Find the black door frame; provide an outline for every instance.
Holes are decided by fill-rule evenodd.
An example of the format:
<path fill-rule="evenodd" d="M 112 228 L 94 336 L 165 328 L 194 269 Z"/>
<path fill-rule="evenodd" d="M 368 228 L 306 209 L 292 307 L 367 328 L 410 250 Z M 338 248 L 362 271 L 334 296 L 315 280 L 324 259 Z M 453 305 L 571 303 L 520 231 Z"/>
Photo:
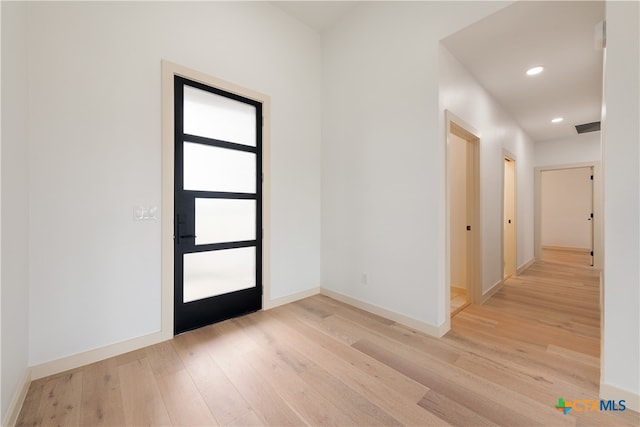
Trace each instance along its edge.
<path fill-rule="evenodd" d="M 263 106 L 261 102 L 197 81 L 174 75 L 174 213 L 174 294 L 173 298 L 174 312 L 173 332 L 176 334 L 243 314 L 261 309 L 263 288 L 262 282 L 263 236 L 262 225 L 263 215 L 262 186 Z M 255 287 L 186 303 L 183 303 L 182 280 L 183 268 L 183 254 L 216 250 L 222 250 L 255 246 L 256 276 Z M 198 191 L 187 191 L 183 189 L 183 142 L 190 142 L 223 148 L 256 153 L 256 193 L 241 193 Z M 256 143 L 255 147 L 183 133 L 183 91 L 185 85 L 219 95 L 254 106 L 256 110 Z M 194 229 L 195 198 L 242 199 L 256 200 L 256 240 L 200 245 L 195 246 Z"/>

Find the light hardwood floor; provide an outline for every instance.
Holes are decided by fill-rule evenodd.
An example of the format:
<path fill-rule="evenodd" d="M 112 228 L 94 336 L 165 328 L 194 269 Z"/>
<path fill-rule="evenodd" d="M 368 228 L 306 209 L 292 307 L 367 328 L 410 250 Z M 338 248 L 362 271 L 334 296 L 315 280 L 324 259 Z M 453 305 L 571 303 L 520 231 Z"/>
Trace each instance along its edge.
<path fill-rule="evenodd" d="M 452 318 L 454 316 L 468 306 L 469 304 L 467 297 L 467 293 L 466 289 L 451 287 L 450 290 L 450 314 Z"/>
<path fill-rule="evenodd" d="M 572 265 L 585 266 L 591 266 L 591 257 L 589 251 L 585 250 L 577 249 L 554 247 L 542 247 L 541 254 L 542 260 L 547 261 Z"/>
<path fill-rule="evenodd" d="M 351 425 L 566 426 L 583 425 L 638 426 L 638 414 L 629 410 L 622 412 L 570 412 L 566 415 L 554 408 L 560 396 L 567 400 L 598 398 L 599 346 L 598 273 L 592 269 L 538 261 L 522 275 L 507 281 L 504 287 L 483 306 L 471 305 L 452 319 L 452 330 L 441 339 L 433 338 L 323 296 L 316 296 L 268 311 L 260 312 L 186 333 L 166 342 L 68 372 L 32 382 L 17 425 L 251 425 Z"/>

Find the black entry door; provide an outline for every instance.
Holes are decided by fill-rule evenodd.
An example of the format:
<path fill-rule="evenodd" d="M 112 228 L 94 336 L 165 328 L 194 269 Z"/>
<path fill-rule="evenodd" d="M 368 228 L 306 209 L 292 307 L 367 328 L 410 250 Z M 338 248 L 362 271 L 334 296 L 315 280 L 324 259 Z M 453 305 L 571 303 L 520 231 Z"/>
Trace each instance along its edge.
<path fill-rule="evenodd" d="M 175 137 L 174 272 L 174 334 L 179 333 L 260 309 L 262 292 L 261 273 L 262 249 L 261 245 L 262 223 L 261 182 L 262 104 L 256 101 L 177 76 L 175 76 Z"/>

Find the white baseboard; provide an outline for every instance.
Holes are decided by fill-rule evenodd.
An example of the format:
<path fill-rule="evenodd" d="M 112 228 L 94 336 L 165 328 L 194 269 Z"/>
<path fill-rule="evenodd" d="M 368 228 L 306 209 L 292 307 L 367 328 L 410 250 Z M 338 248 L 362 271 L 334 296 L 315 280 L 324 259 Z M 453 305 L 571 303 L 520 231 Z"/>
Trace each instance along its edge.
<path fill-rule="evenodd" d="M 500 280 L 493 285 L 492 286 L 489 290 L 484 293 L 483 292 L 481 304 L 483 304 L 499 291 L 504 285 L 504 281 Z"/>
<path fill-rule="evenodd" d="M 306 298 L 316 295 L 320 293 L 320 287 L 316 287 L 311 289 L 293 294 L 269 300 L 265 302 L 263 309 L 268 310 L 279 306 L 297 301 Z"/>
<path fill-rule="evenodd" d="M 98 348 L 40 364 L 31 367 L 31 379 L 33 380 L 52 375 L 109 358 L 168 340 L 174 337 L 172 333 L 157 332 L 152 334 Z M 271 300 L 266 303 L 264 309 L 268 309 L 299 300 L 320 293 L 320 288 L 317 287 L 312 289 L 291 295 Z"/>
<path fill-rule="evenodd" d="M 396 312 L 368 303 L 358 300 L 354 298 L 326 288 L 320 288 L 320 293 L 326 296 L 385 318 L 393 321 L 413 329 L 435 337 L 441 337 L 450 329 L 449 322 L 445 321 L 442 325 L 436 326 L 420 321 Z"/>
<path fill-rule="evenodd" d="M 530 260 L 526 262 L 518 268 L 517 267 L 516 275 L 520 275 L 527 269 L 536 261 L 535 258 L 531 258 Z"/>
<path fill-rule="evenodd" d="M 599 395 L 600 398 L 606 400 L 613 400 L 617 401 L 621 400 L 625 400 L 625 404 L 627 408 L 640 413 L 640 395 L 627 390 L 621 389 L 617 387 L 607 384 L 601 382 L 600 386 Z"/>
<path fill-rule="evenodd" d="M 448 332 L 450 331 L 451 327 L 451 317 L 449 316 L 445 321 L 445 322 L 438 327 L 438 331 L 439 335 L 435 336 L 439 338 L 443 336 Z"/>
<path fill-rule="evenodd" d="M 7 409 L 6 415 L 4 420 L 2 420 L 2 426 L 15 426 L 31 382 L 31 368 L 27 368 L 24 373 L 22 380 Z"/>
<path fill-rule="evenodd" d="M 96 362 L 112 357 L 165 341 L 174 337 L 171 333 L 156 332 L 152 334 L 117 343 L 47 362 L 31 367 L 31 379 L 34 380 Z"/>
<path fill-rule="evenodd" d="M 560 246 L 544 245 L 540 247 L 543 249 L 562 251 L 579 252 L 589 253 L 592 249 L 588 248 L 572 247 Z"/>

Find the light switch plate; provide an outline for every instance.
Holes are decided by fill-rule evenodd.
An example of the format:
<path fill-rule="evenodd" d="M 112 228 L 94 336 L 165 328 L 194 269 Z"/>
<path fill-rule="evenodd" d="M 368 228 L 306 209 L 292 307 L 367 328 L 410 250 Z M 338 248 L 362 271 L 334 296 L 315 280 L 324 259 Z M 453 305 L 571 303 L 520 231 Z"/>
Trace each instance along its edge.
<path fill-rule="evenodd" d="M 157 220 L 158 216 L 158 207 L 156 206 L 147 207 L 141 206 L 135 206 L 133 209 L 133 216 L 134 220 L 139 221 L 153 220 Z"/>

